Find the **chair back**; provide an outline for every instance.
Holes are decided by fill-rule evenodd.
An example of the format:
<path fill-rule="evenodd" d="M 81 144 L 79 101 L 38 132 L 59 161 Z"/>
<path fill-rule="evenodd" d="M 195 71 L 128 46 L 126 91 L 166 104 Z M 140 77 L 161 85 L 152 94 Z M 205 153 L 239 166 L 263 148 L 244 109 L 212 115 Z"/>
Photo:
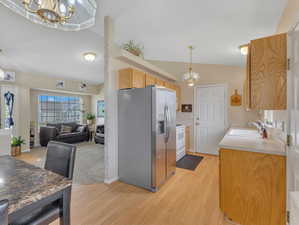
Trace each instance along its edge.
<path fill-rule="evenodd" d="M 8 200 L 1 200 L 0 203 L 0 225 L 8 225 Z"/>
<path fill-rule="evenodd" d="M 76 146 L 70 144 L 59 142 L 50 141 L 48 144 L 47 148 L 47 152 L 45 165 L 45 169 L 49 170 L 53 172 L 61 175 L 69 179 L 73 178 L 74 165 L 75 161 L 76 150 Z"/>

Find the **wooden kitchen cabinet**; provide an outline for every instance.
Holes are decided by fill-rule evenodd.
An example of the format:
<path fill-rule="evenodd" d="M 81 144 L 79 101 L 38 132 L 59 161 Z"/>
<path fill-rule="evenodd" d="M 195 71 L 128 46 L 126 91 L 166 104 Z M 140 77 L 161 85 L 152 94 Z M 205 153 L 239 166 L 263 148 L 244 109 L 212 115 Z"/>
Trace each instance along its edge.
<path fill-rule="evenodd" d="M 165 82 L 162 80 L 158 78 L 156 78 L 156 85 L 160 86 L 165 87 Z"/>
<path fill-rule="evenodd" d="M 185 146 L 186 152 L 190 150 L 190 128 L 191 127 L 187 126 L 185 128 Z"/>
<path fill-rule="evenodd" d="M 250 103 L 250 108 L 262 110 L 285 110 L 287 105 L 287 34 L 280 34 L 269 37 L 257 39 L 250 42 L 250 55 L 248 56 L 250 59 L 249 77 Z"/>
<path fill-rule="evenodd" d="M 156 83 L 156 78 L 154 76 L 147 74 L 145 76 L 145 86 L 155 85 Z"/>
<path fill-rule="evenodd" d="M 239 224 L 246 225 L 286 225 L 286 156 L 258 153 L 238 150 L 220 149 L 220 207 L 226 217 Z"/>
<path fill-rule="evenodd" d="M 146 76 L 144 72 L 134 69 L 130 68 L 126 68 L 126 69 L 119 70 L 119 89 L 134 88 L 144 88 L 146 84 Z"/>
<path fill-rule="evenodd" d="M 180 105 L 181 93 L 180 88 L 179 86 L 174 84 L 175 83 L 168 82 L 141 71 L 131 68 L 127 68 L 125 69 L 119 70 L 119 89 L 134 88 L 143 88 L 150 85 L 156 85 L 168 88 L 173 90 L 176 91 L 176 106 L 178 112 L 180 109 Z"/>

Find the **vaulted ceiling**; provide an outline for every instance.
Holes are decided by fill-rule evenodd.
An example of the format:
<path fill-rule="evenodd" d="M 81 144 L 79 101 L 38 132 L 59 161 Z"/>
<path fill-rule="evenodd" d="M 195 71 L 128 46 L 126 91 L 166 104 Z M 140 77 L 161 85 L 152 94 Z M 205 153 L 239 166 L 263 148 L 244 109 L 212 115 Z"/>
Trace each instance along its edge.
<path fill-rule="evenodd" d="M 103 19 L 106 14 L 114 18 L 116 42 L 120 44 L 131 39 L 144 45 L 145 57 L 147 59 L 166 61 L 188 61 L 188 51 L 187 46 L 191 44 L 195 46 L 194 57 L 195 62 L 211 64 L 244 65 L 244 58 L 239 54 L 238 46 L 245 43 L 254 38 L 270 35 L 274 33 L 280 17 L 286 4 L 287 0 L 228 0 L 224 1 L 214 0 L 184 0 L 128 0 L 124 1 L 114 0 L 98 0 L 97 23 L 92 29 L 76 32 L 67 32 L 50 29 L 33 23 L 14 13 L 0 4 L 0 49 L 4 49 L 0 56 L 0 66 L 6 68 L 29 73 L 84 80 L 96 83 L 103 83 Z M 82 53 L 92 50 L 98 54 L 97 60 L 93 63 L 87 63 L 82 60 Z"/>

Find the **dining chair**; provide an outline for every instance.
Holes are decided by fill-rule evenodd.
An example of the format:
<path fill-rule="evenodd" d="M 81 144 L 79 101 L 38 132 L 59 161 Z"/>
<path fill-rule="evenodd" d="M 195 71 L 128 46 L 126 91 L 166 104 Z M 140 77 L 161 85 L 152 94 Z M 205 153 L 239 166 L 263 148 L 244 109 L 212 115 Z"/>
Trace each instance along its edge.
<path fill-rule="evenodd" d="M 8 225 L 8 200 L 1 200 L 0 203 L 0 225 Z"/>
<path fill-rule="evenodd" d="M 59 142 L 50 141 L 48 144 L 46 157 L 45 168 L 46 169 L 65 177 L 69 179 L 73 179 L 73 174 L 75 159 L 76 150 L 76 146 L 70 144 Z"/>
<path fill-rule="evenodd" d="M 46 156 L 45 169 L 58 174 L 65 177 L 70 180 L 73 178 L 73 174 L 75 161 L 76 150 L 76 146 L 74 145 L 64 143 L 52 141 L 48 143 Z M 61 214 L 59 204 L 59 200 L 51 204 L 33 212 L 10 225 L 42 225 L 49 224 L 59 218 Z"/>

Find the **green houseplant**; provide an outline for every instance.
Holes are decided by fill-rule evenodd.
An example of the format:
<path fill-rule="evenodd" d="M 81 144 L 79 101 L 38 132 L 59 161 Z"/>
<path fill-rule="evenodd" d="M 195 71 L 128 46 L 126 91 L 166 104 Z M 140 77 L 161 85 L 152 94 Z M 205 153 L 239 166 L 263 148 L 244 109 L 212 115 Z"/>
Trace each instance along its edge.
<path fill-rule="evenodd" d="M 20 136 L 16 137 L 15 135 L 13 138 L 12 136 L 11 145 L 11 155 L 13 156 L 17 156 L 21 154 L 21 147 L 24 143 L 25 145 L 25 140 Z"/>
<path fill-rule="evenodd" d="M 87 124 L 90 125 L 92 124 L 95 118 L 95 115 L 91 113 L 87 113 L 86 116 Z"/>
<path fill-rule="evenodd" d="M 123 49 L 131 53 L 136 56 L 143 57 L 143 51 L 144 47 L 141 45 L 136 43 L 132 40 L 129 41 L 124 43 L 122 46 Z"/>

